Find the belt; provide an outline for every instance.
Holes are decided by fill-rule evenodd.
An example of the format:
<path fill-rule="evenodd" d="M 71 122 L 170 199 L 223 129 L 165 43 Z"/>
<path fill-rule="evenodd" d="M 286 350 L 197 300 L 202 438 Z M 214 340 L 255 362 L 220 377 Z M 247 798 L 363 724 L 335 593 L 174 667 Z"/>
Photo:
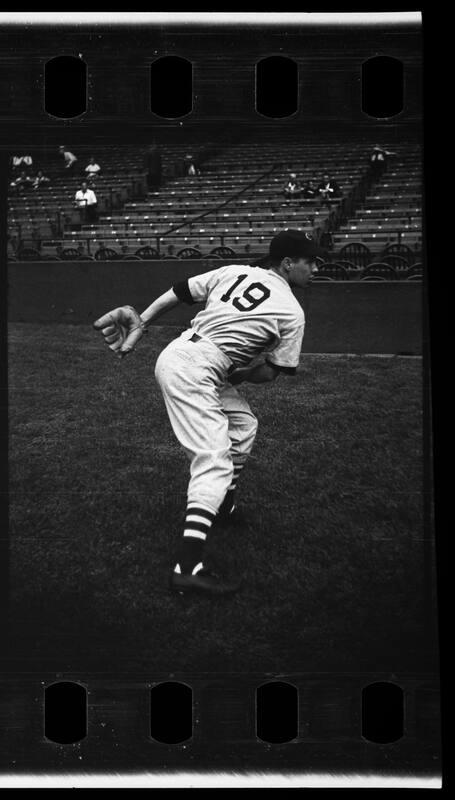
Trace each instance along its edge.
<path fill-rule="evenodd" d="M 194 342 L 200 341 L 202 338 L 199 334 L 195 333 L 193 333 L 191 337 L 190 336 L 189 341 Z M 234 366 L 236 365 L 231 365 L 228 370 L 227 373 L 228 375 L 232 373 L 236 367 Z"/>

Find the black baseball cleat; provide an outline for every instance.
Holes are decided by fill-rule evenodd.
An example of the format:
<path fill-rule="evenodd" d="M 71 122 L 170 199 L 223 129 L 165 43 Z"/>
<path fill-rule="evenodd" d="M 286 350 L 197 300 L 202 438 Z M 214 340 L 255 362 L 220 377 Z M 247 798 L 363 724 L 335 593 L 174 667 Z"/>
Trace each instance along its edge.
<path fill-rule="evenodd" d="M 236 507 L 234 497 L 234 491 L 228 491 L 218 511 L 217 515 L 215 519 L 217 520 L 225 521 L 231 518 L 234 511 Z"/>
<path fill-rule="evenodd" d="M 184 594 L 188 592 L 199 592 L 214 595 L 222 595 L 234 593 L 239 589 L 241 581 L 234 584 L 223 579 L 215 573 L 206 569 L 202 569 L 194 575 L 187 573 L 179 573 L 173 572 L 170 581 L 170 586 L 171 590 L 180 594 Z"/>

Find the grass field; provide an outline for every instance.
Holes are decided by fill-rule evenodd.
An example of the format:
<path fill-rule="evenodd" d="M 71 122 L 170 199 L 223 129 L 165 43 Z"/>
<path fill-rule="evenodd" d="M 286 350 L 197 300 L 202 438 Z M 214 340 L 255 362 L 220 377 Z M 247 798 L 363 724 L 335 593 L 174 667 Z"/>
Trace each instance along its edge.
<path fill-rule="evenodd" d="M 167 582 L 181 528 L 189 466 L 172 433 L 153 374 L 156 354 L 180 330 L 158 326 L 124 363 L 114 358 L 91 329 L 82 326 L 11 324 L 9 336 L 11 597 L 11 617 L 15 639 L 13 652 L 46 664 L 46 656 L 66 669 L 140 664 L 156 671 L 200 671 L 413 670 L 433 666 L 434 655 L 424 636 L 423 574 L 422 415 L 421 359 L 306 355 L 297 378 L 281 378 L 271 386 L 241 386 L 261 421 L 255 448 L 239 485 L 240 517 L 236 524 L 214 531 L 208 548 L 210 561 L 231 575 L 243 573 L 244 587 L 234 598 L 181 600 L 168 593 Z"/>

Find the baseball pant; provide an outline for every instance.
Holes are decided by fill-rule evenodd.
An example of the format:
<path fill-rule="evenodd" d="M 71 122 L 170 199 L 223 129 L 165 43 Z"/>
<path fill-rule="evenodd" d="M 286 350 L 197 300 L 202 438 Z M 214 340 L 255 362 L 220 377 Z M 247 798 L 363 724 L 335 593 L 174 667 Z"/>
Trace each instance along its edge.
<path fill-rule="evenodd" d="M 163 396 L 170 421 L 175 434 L 190 460 L 190 479 L 188 489 L 188 503 L 203 503 L 216 514 L 232 481 L 234 464 L 244 464 L 252 449 L 257 429 L 257 420 L 246 401 L 233 386 L 225 381 L 232 360 L 205 337 L 196 342 L 189 341 L 194 331 L 189 330 L 173 341 L 162 351 L 156 363 L 155 375 Z"/>

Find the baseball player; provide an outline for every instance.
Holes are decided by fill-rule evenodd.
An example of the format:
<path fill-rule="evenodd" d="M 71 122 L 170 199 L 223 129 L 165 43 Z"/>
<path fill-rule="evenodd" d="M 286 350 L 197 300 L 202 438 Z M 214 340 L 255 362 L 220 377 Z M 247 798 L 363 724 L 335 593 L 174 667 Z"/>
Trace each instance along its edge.
<path fill-rule="evenodd" d="M 204 547 L 215 519 L 228 518 L 233 511 L 236 483 L 252 449 L 257 431 L 257 420 L 245 399 L 235 387 L 244 381 L 255 383 L 273 382 L 280 374 L 293 375 L 298 366 L 305 321 L 303 310 L 290 287 L 304 287 L 317 270 L 316 257 L 324 254 L 309 236 L 297 230 L 288 229 L 281 232 L 271 240 L 268 258 L 258 266 L 234 264 L 191 277 L 178 283 L 158 298 L 140 315 L 130 306 L 115 309 L 94 322 L 94 327 L 102 332 L 109 346 L 120 358 L 132 351 L 151 322 L 179 303 L 204 303 L 205 307 L 192 319 L 191 326 L 161 352 L 155 365 L 155 376 L 162 393 L 172 428 L 190 461 L 190 474 L 184 530 L 170 582 L 171 589 L 180 592 L 199 591 L 217 595 L 235 591 L 239 586 L 223 579 L 204 567 Z M 259 364 L 257 356 L 264 353 L 265 357 Z"/>

